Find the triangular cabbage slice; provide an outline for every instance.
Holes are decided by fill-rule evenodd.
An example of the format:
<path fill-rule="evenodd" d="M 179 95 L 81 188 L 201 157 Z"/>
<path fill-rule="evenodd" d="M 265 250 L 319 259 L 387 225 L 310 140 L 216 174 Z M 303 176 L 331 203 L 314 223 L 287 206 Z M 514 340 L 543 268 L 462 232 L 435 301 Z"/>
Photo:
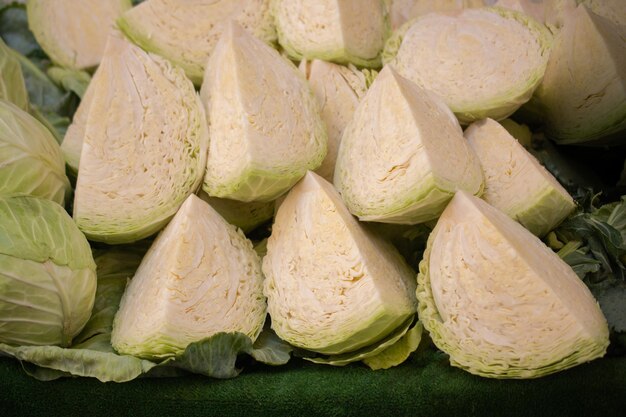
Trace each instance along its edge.
<path fill-rule="evenodd" d="M 53 62 L 60 66 L 73 69 L 87 69 L 95 67 L 99 64 L 104 52 L 108 34 L 114 26 L 117 18 L 125 11 L 132 7 L 131 0 L 60 0 L 51 1 L 45 0 L 27 0 L 28 26 L 38 42 Z"/>
<path fill-rule="evenodd" d="M 117 352 L 149 359 L 163 359 L 181 354 L 189 344 L 223 332 L 241 332 L 254 341 L 262 330 L 266 312 L 266 302 L 262 292 L 263 280 L 260 261 L 251 244 L 240 231 L 228 223 L 206 203 L 194 195 L 190 195 L 173 219 L 155 241 L 144 258 L 124 294 L 114 321 L 111 343 Z"/>
<path fill-rule="evenodd" d="M 213 49 L 224 32 L 229 21 L 234 20 L 247 29 L 258 38 L 268 43 L 276 41 L 276 35 L 270 11 L 270 0 L 147 0 L 123 14 L 118 23 L 120 29 L 134 42 L 145 50 L 165 57 L 185 70 L 188 77 L 197 85 L 201 83 L 206 64 Z"/>
<path fill-rule="evenodd" d="M 333 181 L 335 165 L 340 142 L 343 131 L 351 119 L 360 99 L 364 96 L 368 88 L 366 74 L 353 67 L 347 67 L 316 59 L 310 62 L 303 60 L 300 65 L 300 69 L 305 72 L 310 85 L 320 106 L 322 119 L 326 126 L 328 137 L 327 155 L 319 168 L 314 171 L 330 182 Z"/>
<path fill-rule="evenodd" d="M 281 56 L 278 52 L 254 37 L 236 23 L 231 22 L 215 48 L 208 63 L 201 91 L 202 99 L 206 106 L 211 138 L 205 178 L 203 188 L 209 195 L 243 201 L 272 201 L 285 192 L 303 176 L 307 170 L 318 168 L 326 153 L 327 134 L 319 113 L 319 107 L 306 81 L 293 64 Z"/>
<path fill-rule="evenodd" d="M 457 189 L 464 189 L 476 195 L 482 192 L 483 176 L 479 161 L 465 140 L 460 126 L 453 114 L 440 99 L 401 76 L 390 67 L 384 67 L 359 105 L 343 134 L 335 169 L 335 184 L 351 212 L 362 220 L 392 223 L 417 224 L 437 218 Z"/>
<path fill-rule="evenodd" d="M 393 247 L 369 232 L 352 217 L 333 186 L 316 174 L 309 172 L 288 194 L 278 209 L 263 262 L 263 270 L 266 277 L 265 289 L 272 327 L 280 338 L 295 346 L 327 355 L 336 355 L 355 351 L 378 342 L 391 334 L 413 316 L 416 310 L 414 294 L 415 279 L 412 271 Z"/>
<path fill-rule="evenodd" d="M 363 67 L 377 68 L 381 66 L 380 54 L 390 30 L 387 8 L 384 0 L 369 0 L 366 7 L 361 0 L 272 0 L 272 13 L 274 17 L 279 42 L 289 57 L 296 60 L 307 59 L 320 59 L 345 64 L 351 63 Z"/>
<path fill-rule="evenodd" d="M 603 356 L 609 343 L 608 325 L 596 301 L 589 290 L 572 269 L 554 252 L 518 223 L 485 202 L 464 192 L 458 192 L 443 213 L 430 236 L 424 258 L 420 265 L 417 294 L 420 319 L 436 345 L 450 356 L 451 364 L 478 375 L 496 378 L 533 378 L 559 371 Z"/>
<path fill-rule="evenodd" d="M 500 124 L 490 119 L 486 119 L 469 126 L 465 132 L 465 136 L 481 162 L 485 175 L 485 190 L 482 198 L 490 204 L 520 223 L 535 235 L 542 236 L 554 228 L 576 208 L 573 199 L 558 181 Z"/>
<path fill-rule="evenodd" d="M 208 138 L 205 116 L 202 104 L 192 85 L 181 69 L 174 67 L 165 59 L 147 53 L 117 35 L 112 35 L 109 40 L 102 63 L 87 92 L 88 108 L 74 202 L 74 218 L 80 229 L 92 240 L 114 243 L 124 243 L 140 240 L 158 231 L 168 222 L 185 199 L 199 187 L 205 166 Z"/>
<path fill-rule="evenodd" d="M 403 76 L 441 97 L 464 125 L 488 117 L 496 120 L 505 119 L 531 98 L 534 91 L 541 82 L 549 55 L 551 42 L 550 32 L 540 23 L 520 12 L 499 8 L 483 8 L 479 9 L 466 9 L 454 16 L 432 13 L 408 22 L 387 41 L 382 61 L 392 66 Z"/>

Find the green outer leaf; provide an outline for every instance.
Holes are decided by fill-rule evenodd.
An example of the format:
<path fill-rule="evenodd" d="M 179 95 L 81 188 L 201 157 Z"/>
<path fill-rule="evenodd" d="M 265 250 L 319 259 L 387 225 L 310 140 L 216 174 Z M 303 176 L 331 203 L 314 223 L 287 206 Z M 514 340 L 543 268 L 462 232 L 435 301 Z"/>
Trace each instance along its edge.
<path fill-rule="evenodd" d="M 29 106 L 28 100 L 28 96 L 22 71 L 19 63 L 8 46 L 0 39 L 0 98 L 11 102 L 23 110 L 27 111 Z"/>
<path fill-rule="evenodd" d="M 418 347 L 422 339 L 423 325 L 418 321 L 400 340 L 377 355 L 363 359 L 363 362 L 373 370 L 386 369 L 396 366 L 404 362 Z"/>
<path fill-rule="evenodd" d="M 74 70 L 58 67 L 50 67 L 47 71 L 48 76 L 57 84 L 62 86 L 66 91 L 70 91 L 74 93 L 82 99 L 84 95 L 88 85 L 91 80 L 91 76 L 85 71 Z"/>
<path fill-rule="evenodd" d="M 266 326 L 254 343 L 253 349 L 250 353 L 253 358 L 259 362 L 270 365 L 281 365 L 285 364 L 290 360 L 291 354 L 294 349 L 291 345 L 281 340 L 269 326 Z"/>

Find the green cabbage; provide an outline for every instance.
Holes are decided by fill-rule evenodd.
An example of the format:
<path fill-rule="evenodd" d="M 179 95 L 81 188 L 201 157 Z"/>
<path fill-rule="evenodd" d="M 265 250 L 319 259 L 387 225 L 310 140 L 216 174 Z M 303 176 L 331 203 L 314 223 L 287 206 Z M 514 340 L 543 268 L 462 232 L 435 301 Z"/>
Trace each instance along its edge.
<path fill-rule="evenodd" d="M 0 39 L 0 99 L 11 102 L 23 110 L 28 111 L 28 95 L 19 61 L 16 58 L 13 51 Z"/>

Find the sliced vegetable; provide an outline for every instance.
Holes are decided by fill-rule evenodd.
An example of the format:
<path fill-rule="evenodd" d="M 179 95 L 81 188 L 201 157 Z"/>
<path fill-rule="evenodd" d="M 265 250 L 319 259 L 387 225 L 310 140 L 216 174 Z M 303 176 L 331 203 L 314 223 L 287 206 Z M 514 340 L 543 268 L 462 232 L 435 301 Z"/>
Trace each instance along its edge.
<path fill-rule="evenodd" d="M 418 17 L 429 13 L 458 14 L 464 9 L 469 8 L 479 8 L 485 6 L 488 1 L 480 0 L 388 0 L 391 4 L 390 8 L 391 24 L 393 29 L 396 30 L 406 22 Z"/>

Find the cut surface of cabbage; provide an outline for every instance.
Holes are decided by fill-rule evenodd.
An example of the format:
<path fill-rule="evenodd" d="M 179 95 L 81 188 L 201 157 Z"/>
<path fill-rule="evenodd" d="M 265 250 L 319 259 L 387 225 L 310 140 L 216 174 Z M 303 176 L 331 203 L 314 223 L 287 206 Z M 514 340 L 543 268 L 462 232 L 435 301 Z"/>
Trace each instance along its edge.
<path fill-rule="evenodd" d="M 603 356 L 609 343 L 608 325 L 596 301 L 589 290 L 572 269 L 554 252 L 518 223 L 485 202 L 464 192 L 458 192 L 443 213 L 429 238 L 424 258 L 420 264 L 417 294 L 420 319 L 438 347 L 450 355 L 451 364 L 478 375 L 496 378 L 532 378 L 552 373 Z"/>
<path fill-rule="evenodd" d="M 412 317 L 416 310 L 414 294 L 415 279 L 413 273 L 393 247 L 369 232 L 352 217 L 333 186 L 316 174 L 309 172 L 288 194 L 278 209 L 263 264 L 263 270 L 266 277 L 265 293 L 268 298 L 268 308 L 272 321 L 272 327 L 280 338 L 295 346 L 330 355 L 352 352 L 381 340 Z"/>
<path fill-rule="evenodd" d="M 516 139 L 512 137 L 502 125 L 490 119 L 487 119 L 474 123 L 467 128 L 464 134 L 479 159 L 483 169 L 485 180 L 485 189 L 482 198 L 491 205 L 507 214 L 537 236 L 543 236 L 568 216 L 576 207 L 573 199 L 563 187 Z"/>
<path fill-rule="evenodd" d="M 392 67 L 384 67 L 357 108 L 343 134 L 336 165 L 334 182 L 351 212 L 362 220 L 392 223 L 417 224 L 437 218 L 457 189 L 464 189 L 474 194 L 481 194 L 483 187 L 483 175 L 478 159 L 463 137 L 461 127 L 452 113 L 439 98 L 399 75 Z"/>
<path fill-rule="evenodd" d="M 262 329 L 266 313 L 266 302 L 263 293 L 263 278 L 260 261 L 248 239 L 207 204 L 192 194 L 181 207 L 178 213 L 154 242 L 125 291 L 113 324 L 112 345 L 120 354 L 128 354 L 144 358 L 159 359 L 175 356 L 183 352 L 187 345 L 220 332 L 240 332 L 255 340 Z"/>
<path fill-rule="evenodd" d="M 198 188 L 202 179 L 208 144 L 208 133 L 202 104 L 192 85 L 181 69 L 174 67 L 165 59 L 147 53 L 115 34 L 110 39 L 94 85 L 87 117 L 74 202 L 74 218 L 79 227 L 90 239 L 112 243 L 124 243 L 142 239 L 161 229 L 171 218 L 186 198 Z"/>
<path fill-rule="evenodd" d="M 211 139 L 203 188 L 210 196 L 246 201 L 272 201 L 285 192 L 303 176 L 307 170 L 317 168 L 325 157 L 327 144 L 326 130 L 319 113 L 319 107 L 305 79 L 293 64 L 281 56 L 278 52 L 254 37 L 236 23 L 231 22 L 216 47 L 209 61 L 201 91 L 202 99 L 206 107 Z"/>

